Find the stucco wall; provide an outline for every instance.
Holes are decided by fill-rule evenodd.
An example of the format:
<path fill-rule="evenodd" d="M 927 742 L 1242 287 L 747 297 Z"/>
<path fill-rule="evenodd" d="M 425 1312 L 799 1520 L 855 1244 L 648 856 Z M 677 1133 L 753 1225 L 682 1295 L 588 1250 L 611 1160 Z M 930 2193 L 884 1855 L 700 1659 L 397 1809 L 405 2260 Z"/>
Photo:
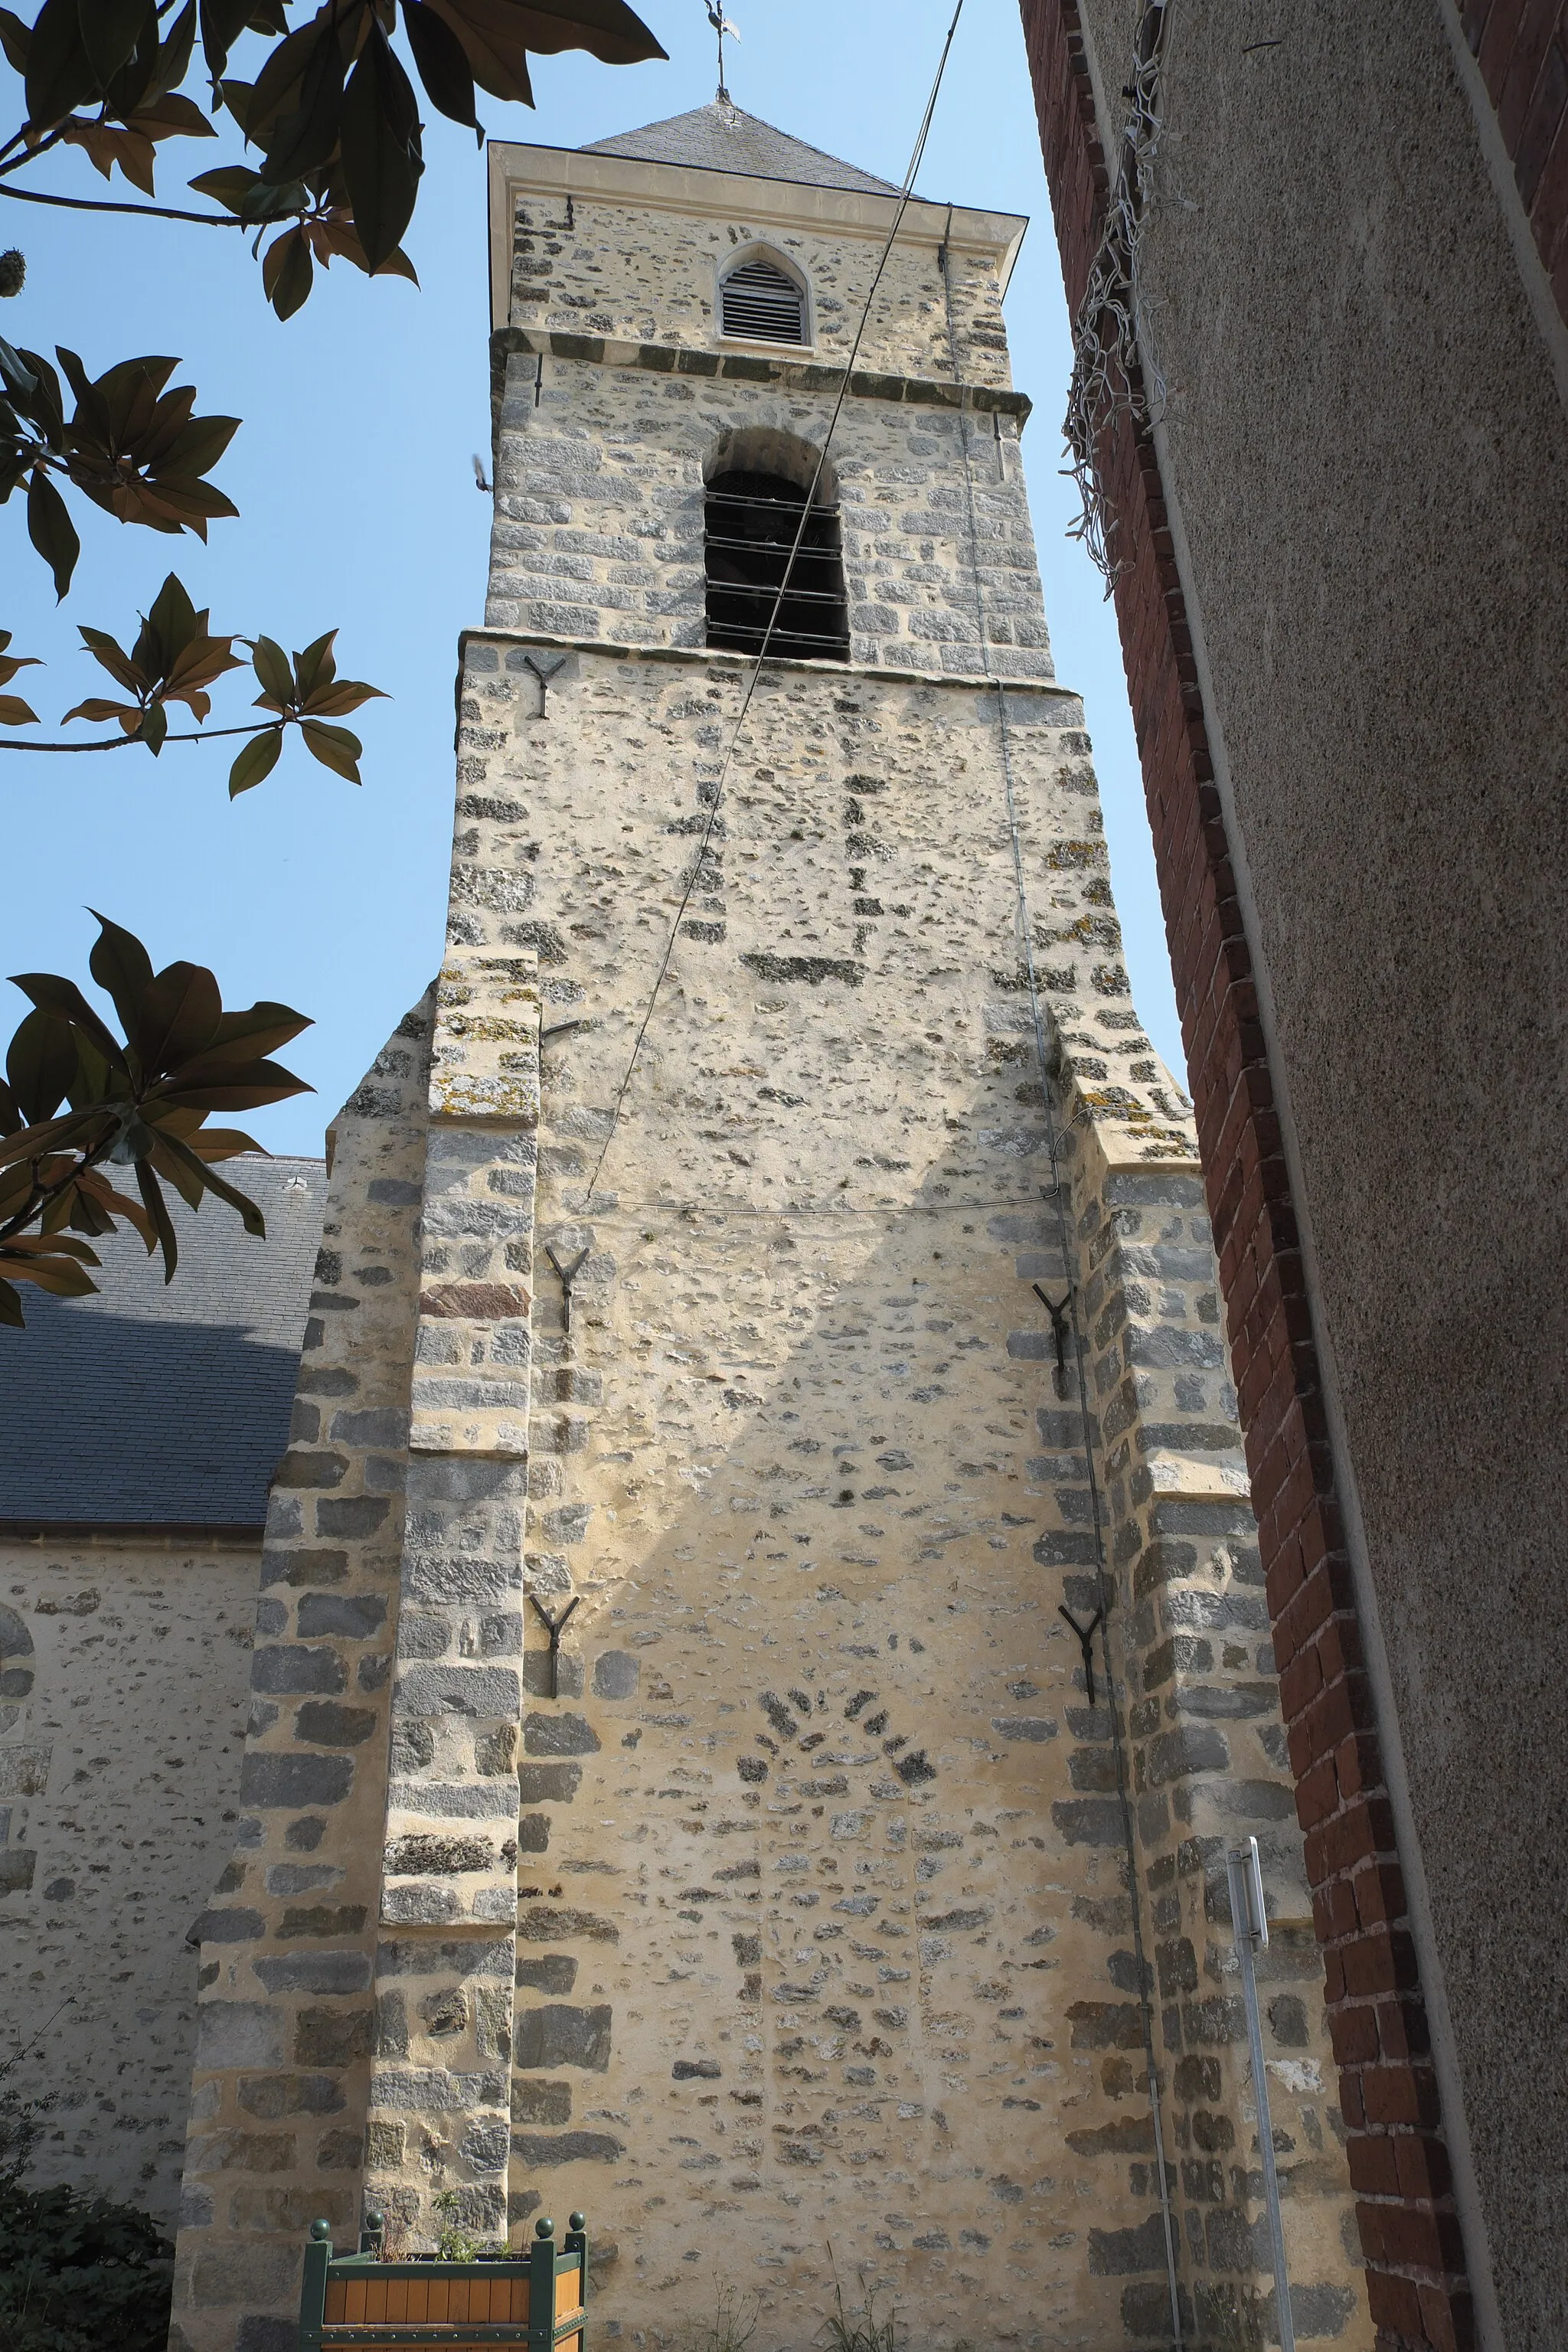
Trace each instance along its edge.
<path fill-rule="evenodd" d="M 6 1542 L 0 1551 L 0 2000 L 8 2044 L 37 2043 L 12 2078 L 28 2096 L 55 2095 L 31 2177 L 132 2202 L 174 2225 L 195 2029 L 197 1953 L 185 1943 L 234 1840 L 259 1546 L 205 1549 L 107 1540 L 91 1544 Z"/>
<path fill-rule="evenodd" d="M 1468 2129 L 1507 2344 L 1555 2344 L 1565 2329 L 1562 2190 L 1568 2156 L 1553 2067 L 1566 2011 L 1562 1937 L 1541 1888 L 1541 1840 L 1568 1795 L 1558 1667 L 1565 1636 L 1554 1446 L 1535 1438 L 1563 1418 L 1563 1023 L 1568 940 L 1562 918 L 1568 689 L 1568 435 L 1548 358 L 1436 5 L 1376 12 L 1331 4 L 1244 47 L 1233 19 L 1174 9 L 1160 101 L 1167 129 L 1143 255 L 1149 331 L 1168 390 L 1161 436 L 1219 764 L 1251 904 L 1280 1089 L 1287 1098 L 1323 1352 L 1335 1379 L 1346 1468 L 1384 1650 L 1425 1887 Z M 1119 121 L 1135 11 L 1100 0 L 1086 8 L 1110 121 Z"/>

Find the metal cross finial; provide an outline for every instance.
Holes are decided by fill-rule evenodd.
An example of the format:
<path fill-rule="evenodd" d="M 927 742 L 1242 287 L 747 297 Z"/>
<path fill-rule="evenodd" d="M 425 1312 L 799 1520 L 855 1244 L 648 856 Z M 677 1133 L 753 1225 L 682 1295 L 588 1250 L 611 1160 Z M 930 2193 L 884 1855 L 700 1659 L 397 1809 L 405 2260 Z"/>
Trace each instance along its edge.
<path fill-rule="evenodd" d="M 738 41 L 741 37 L 738 27 L 724 15 L 721 0 L 705 0 L 708 20 L 717 35 L 718 49 L 719 80 L 717 101 L 722 103 L 731 103 L 725 79 L 724 41 L 727 35 Z"/>

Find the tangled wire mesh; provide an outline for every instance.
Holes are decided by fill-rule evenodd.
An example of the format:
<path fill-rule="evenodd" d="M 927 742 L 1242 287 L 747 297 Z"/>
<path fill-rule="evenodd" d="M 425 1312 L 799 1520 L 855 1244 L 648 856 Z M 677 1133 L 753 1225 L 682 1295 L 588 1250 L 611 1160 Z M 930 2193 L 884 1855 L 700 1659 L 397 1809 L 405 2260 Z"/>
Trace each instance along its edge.
<path fill-rule="evenodd" d="M 1164 391 L 1147 332 L 1139 341 L 1143 314 L 1141 273 L 1142 243 L 1163 129 L 1160 83 L 1166 25 L 1173 0 L 1146 0 L 1139 26 L 1131 79 L 1124 91 L 1131 107 L 1120 148 L 1120 168 L 1073 330 L 1074 362 L 1062 431 L 1071 461 L 1060 469 L 1077 488 L 1081 510 L 1067 534 L 1081 541 L 1111 593 L 1125 564 L 1110 553 L 1117 522 L 1098 458 L 1101 439 L 1118 415 L 1128 415 L 1137 428 L 1145 429 L 1163 408 Z"/>

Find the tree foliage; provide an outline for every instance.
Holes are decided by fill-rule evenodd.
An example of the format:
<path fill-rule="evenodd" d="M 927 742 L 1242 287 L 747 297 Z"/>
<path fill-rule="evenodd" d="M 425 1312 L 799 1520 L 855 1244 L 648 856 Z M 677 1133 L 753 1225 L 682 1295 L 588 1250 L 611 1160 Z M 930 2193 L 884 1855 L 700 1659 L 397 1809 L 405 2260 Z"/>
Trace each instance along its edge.
<path fill-rule="evenodd" d="M 415 274 L 402 246 L 424 168 L 418 92 L 396 45 L 400 35 L 426 99 L 482 141 L 476 90 L 532 105 L 527 55 L 581 48 L 611 64 L 665 56 L 626 0 L 331 0 L 293 23 L 284 0 L 45 0 L 30 25 L 0 5 L 0 54 L 21 83 L 18 121 L 0 137 L 0 194 L 249 231 L 266 299 L 287 320 L 310 294 L 316 268 L 340 257 L 370 274 Z M 33 1006 L 13 1038 L 0 1090 L 0 1323 L 23 1323 L 19 1283 L 68 1297 L 92 1290 L 93 1241 L 128 1221 L 174 1276 L 178 1254 L 164 1184 L 195 1208 L 209 1192 L 237 1209 L 249 1233 L 266 1231 L 257 1207 L 212 1171 L 217 1163 L 258 1146 L 237 1130 L 205 1127 L 210 1112 L 254 1108 L 308 1089 L 268 1055 L 309 1024 L 277 1003 L 225 1013 L 214 974 L 184 961 L 155 973 L 142 942 L 103 917 L 89 971 L 112 999 L 125 1034 L 117 1038 L 71 981 L 46 973 L 16 977 Z M 71 586 L 82 545 L 64 487 L 121 522 L 197 538 L 237 509 L 209 478 L 239 420 L 196 414 L 196 388 L 170 383 L 181 362 L 151 354 L 118 361 L 95 376 L 74 351 L 57 345 L 54 362 L 0 337 L 0 507 L 21 494 L 28 536 L 62 600 Z M 361 741 L 338 721 L 381 690 L 336 674 L 333 629 L 290 658 L 272 636 L 218 633 L 171 572 L 128 647 L 105 630 L 81 625 L 82 643 L 120 691 L 79 701 L 60 723 L 112 724 L 117 732 L 85 742 L 0 735 L 0 751 L 60 753 L 202 740 L 214 684 L 251 659 L 262 719 L 207 732 L 245 738 L 228 774 L 231 798 L 269 775 L 291 726 L 318 763 L 358 784 Z M 215 138 L 228 122 L 248 153 L 189 181 L 209 210 L 60 195 L 17 183 L 42 156 L 68 147 L 153 197 L 158 146 L 177 137 Z M 234 50 L 247 34 L 270 44 L 251 80 L 230 71 Z M 0 691 L 0 729 L 38 725 L 26 697 Z M 26 279 L 22 254 L 0 251 L 0 298 L 16 298 Z M 0 689 L 37 659 L 13 652 L 11 629 L 0 629 Z M 170 705 L 184 704 L 197 728 L 170 735 Z M 137 1197 L 116 1189 L 118 1170 L 130 1171 Z"/>
<path fill-rule="evenodd" d="M 96 1289 L 89 1270 L 100 1263 L 91 1244 L 124 1221 L 139 1234 L 150 1254 L 161 1249 L 167 1282 L 177 1269 L 177 1240 L 163 1186 L 168 1185 L 195 1211 L 208 1192 L 237 1211 L 247 1232 L 260 1235 L 266 1228 L 257 1205 L 215 1172 L 217 1163 L 261 1147 L 240 1129 L 206 1127 L 209 1115 L 247 1110 L 310 1090 L 269 1055 L 311 1024 L 285 1005 L 265 1002 L 226 1013 L 212 971 L 182 961 L 155 973 L 144 946 L 132 933 L 100 914 L 100 936 L 89 960 L 91 977 L 110 998 L 125 1034 L 120 1039 L 69 979 L 38 972 L 11 976 L 34 1006 L 12 1038 L 0 1092 L 0 1323 L 22 1324 L 21 1282 L 68 1297 Z M 136 1198 L 118 1189 L 121 1180 L 134 1182 Z"/>

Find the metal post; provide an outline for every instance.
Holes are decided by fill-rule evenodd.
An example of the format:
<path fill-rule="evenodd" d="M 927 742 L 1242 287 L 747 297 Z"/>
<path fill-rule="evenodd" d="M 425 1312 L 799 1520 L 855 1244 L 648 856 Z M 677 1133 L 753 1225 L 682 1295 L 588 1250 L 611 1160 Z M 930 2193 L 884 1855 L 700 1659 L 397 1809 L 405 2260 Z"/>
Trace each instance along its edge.
<path fill-rule="evenodd" d="M 1226 1858 L 1233 1930 L 1242 1979 L 1276 2292 L 1277 2315 L 1281 2352 L 1296 2352 L 1265 2063 L 1255 1967 L 1255 1951 L 1268 1948 L 1268 1933 L 1258 1840 L 1252 1835 L 1246 1847 L 1231 1850 Z"/>

